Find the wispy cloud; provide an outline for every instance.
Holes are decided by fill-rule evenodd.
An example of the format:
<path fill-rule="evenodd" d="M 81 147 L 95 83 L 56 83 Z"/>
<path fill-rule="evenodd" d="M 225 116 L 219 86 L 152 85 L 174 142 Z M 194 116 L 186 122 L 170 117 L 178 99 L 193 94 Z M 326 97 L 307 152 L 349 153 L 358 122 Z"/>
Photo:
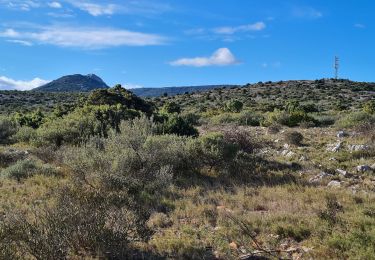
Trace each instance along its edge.
<path fill-rule="evenodd" d="M 272 68 L 275 69 L 280 68 L 282 64 L 281 63 L 280 61 L 276 61 L 274 62 L 270 62 L 272 63 L 266 62 L 262 63 L 261 65 L 264 69 L 268 68 Z"/>
<path fill-rule="evenodd" d="M 31 42 L 22 40 L 6 40 L 9 42 L 19 44 L 25 46 L 32 46 L 33 44 Z"/>
<path fill-rule="evenodd" d="M 35 78 L 29 81 L 15 80 L 4 76 L 0 76 L 0 89 L 4 89 L 21 90 L 30 90 L 37 87 L 41 86 L 49 82 L 50 81 L 38 78 Z"/>
<path fill-rule="evenodd" d="M 120 10 L 121 7 L 117 5 L 113 4 L 100 4 L 88 2 L 76 1 L 72 1 L 74 2 L 71 2 L 74 6 L 80 9 L 89 13 L 90 15 L 95 16 L 107 15 L 111 15 Z"/>
<path fill-rule="evenodd" d="M 316 19 L 321 18 L 323 17 L 323 13 L 320 11 L 312 7 L 294 7 L 292 10 L 292 15 L 295 17 L 301 18 Z"/>
<path fill-rule="evenodd" d="M 46 4 L 49 6 L 49 7 L 57 9 L 62 8 L 62 7 L 61 3 L 57 2 L 50 2 Z"/>
<path fill-rule="evenodd" d="M 167 38 L 156 34 L 151 34 L 120 29 L 101 27 L 75 27 L 53 26 L 49 26 L 25 31 L 20 31 L 10 28 L 2 32 L 0 30 L 0 37 L 7 38 L 7 40 L 27 41 L 31 43 L 55 45 L 56 46 L 89 49 L 100 49 L 121 46 L 138 46 L 161 45 L 167 43 Z"/>
<path fill-rule="evenodd" d="M 175 61 L 170 62 L 170 65 L 175 66 L 190 66 L 197 67 L 218 66 L 226 66 L 238 64 L 240 63 L 228 48 L 221 48 L 217 50 L 209 57 L 204 57 L 186 58 L 182 58 Z"/>
<path fill-rule="evenodd" d="M 220 27 L 213 29 L 213 32 L 219 34 L 231 34 L 229 35 L 239 32 L 244 32 L 257 31 L 261 31 L 265 29 L 266 28 L 266 24 L 263 22 L 256 22 L 258 23 L 244 25 L 236 26 L 235 27 L 231 26 Z"/>
<path fill-rule="evenodd" d="M 33 8 L 35 8 L 40 7 L 40 3 L 39 1 L 27 0 L 11 0 L 13 1 L 5 0 L 0 0 L 0 5 L 2 5 L 11 9 L 13 9 L 23 11 L 29 11 Z"/>
<path fill-rule="evenodd" d="M 355 25 L 354 23 L 354 27 L 358 28 L 359 29 L 364 29 L 367 27 L 365 25 L 360 23 L 356 23 Z"/>
<path fill-rule="evenodd" d="M 125 83 L 124 85 L 123 83 L 123 87 L 127 89 L 135 89 L 144 88 L 144 86 L 137 84 L 129 83 Z"/>
<path fill-rule="evenodd" d="M 133 0 L 129 1 L 115 0 L 102 1 L 90 0 L 60 0 L 56 1 L 34 0 L 0 0 L 0 7 L 4 7 L 15 10 L 26 11 L 36 8 L 42 8 L 63 9 L 63 7 L 70 6 L 85 12 L 93 16 L 111 15 L 120 14 L 135 14 L 154 15 L 173 10 L 170 4 L 149 0 Z"/>
<path fill-rule="evenodd" d="M 225 26 L 213 28 L 205 29 L 207 28 L 195 28 L 184 31 L 185 35 L 194 36 L 199 39 L 208 40 L 221 40 L 225 42 L 232 42 L 243 39 L 244 37 L 249 38 L 256 38 L 255 33 L 259 33 L 267 28 L 266 22 L 260 21 L 255 23 L 235 26 Z"/>
<path fill-rule="evenodd" d="M 159 3 L 155 1 L 146 0 L 128 1 L 118 1 L 116 2 L 112 1 L 109 3 L 101 3 L 96 1 L 84 0 L 63 0 L 77 8 L 88 13 L 93 16 L 111 15 L 118 14 L 144 14 L 148 15 L 157 14 L 172 10 L 172 8 L 169 4 L 165 4 Z"/>

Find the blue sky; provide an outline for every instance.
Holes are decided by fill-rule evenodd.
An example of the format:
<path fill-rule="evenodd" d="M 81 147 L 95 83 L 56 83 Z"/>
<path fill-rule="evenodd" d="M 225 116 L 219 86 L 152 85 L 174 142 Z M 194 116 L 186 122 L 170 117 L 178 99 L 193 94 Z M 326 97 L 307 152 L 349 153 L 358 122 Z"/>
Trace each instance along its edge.
<path fill-rule="evenodd" d="M 77 73 L 84 74 L 95 73 L 111 85 L 119 83 L 131 87 L 155 87 L 210 84 L 242 84 L 250 82 L 296 79 L 315 79 L 333 76 L 333 61 L 335 54 L 341 58 L 340 77 L 361 81 L 374 81 L 375 53 L 373 49 L 375 45 L 374 16 L 375 2 L 371 0 L 186 0 L 117 0 L 110 1 L 86 0 L 43 0 L 0 0 L 0 89 L 30 89 L 64 75 Z"/>

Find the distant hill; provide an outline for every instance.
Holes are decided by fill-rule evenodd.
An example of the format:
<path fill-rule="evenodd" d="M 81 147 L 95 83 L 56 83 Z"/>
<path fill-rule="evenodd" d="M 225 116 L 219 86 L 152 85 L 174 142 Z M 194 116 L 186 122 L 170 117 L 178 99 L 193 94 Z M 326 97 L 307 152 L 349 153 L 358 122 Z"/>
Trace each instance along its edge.
<path fill-rule="evenodd" d="M 60 92 L 87 92 L 91 91 L 95 89 L 106 88 L 110 88 L 101 78 L 94 74 L 83 75 L 79 74 L 71 75 L 64 76 L 58 79 L 39 87 L 34 89 L 34 91 Z"/>
<path fill-rule="evenodd" d="M 189 86 L 175 87 L 153 88 L 144 88 L 130 89 L 132 92 L 138 96 L 143 97 L 157 97 L 165 95 L 165 94 L 169 96 L 174 96 L 180 94 L 200 92 L 218 88 L 223 88 L 240 87 L 237 85 L 206 85 L 202 86 Z"/>

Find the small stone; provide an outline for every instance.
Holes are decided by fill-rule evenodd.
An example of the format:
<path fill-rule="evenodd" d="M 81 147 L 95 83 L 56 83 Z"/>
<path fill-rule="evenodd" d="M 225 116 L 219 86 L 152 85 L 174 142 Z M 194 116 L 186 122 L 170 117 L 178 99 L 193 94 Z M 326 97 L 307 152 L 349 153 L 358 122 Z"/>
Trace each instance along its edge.
<path fill-rule="evenodd" d="M 316 183 L 320 181 L 324 178 L 330 176 L 330 174 L 323 172 L 321 172 L 321 173 L 309 179 L 309 182 L 312 183 Z"/>
<path fill-rule="evenodd" d="M 357 166 L 357 171 L 360 172 L 365 172 L 370 171 L 372 170 L 370 166 L 366 165 L 359 165 L 361 166 Z"/>
<path fill-rule="evenodd" d="M 283 148 L 285 149 L 289 149 L 290 147 L 290 145 L 286 143 L 287 144 L 284 144 Z"/>
<path fill-rule="evenodd" d="M 339 131 L 338 133 L 337 131 L 337 138 L 343 138 L 349 135 L 347 133 L 343 131 Z"/>
<path fill-rule="evenodd" d="M 334 144 L 329 144 L 327 148 L 327 151 L 332 152 L 337 152 L 342 149 L 342 142 L 340 141 Z"/>
<path fill-rule="evenodd" d="M 348 148 L 350 152 L 362 151 L 366 151 L 370 149 L 370 146 L 366 145 L 362 145 L 364 144 L 360 145 L 348 145 Z"/>
<path fill-rule="evenodd" d="M 347 177 L 345 176 L 349 173 L 347 171 L 340 169 L 336 169 L 336 172 L 339 173 L 340 176 L 343 177 Z"/>
<path fill-rule="evenodd" d="M 375 172 L 375 163 L 371 166 L 370 166 L 372 170 L 374 170 Z"/>
<path fill-rule="evenodd" d="M 330 181 L 327 186 L 328 187 L 337 188 L 341 187 L 341 182 L 337 181 Z"/>
<path fill-rule="evenodd" d="M 234 242 L 231 242 L 229 245 L 229 247 L 233 250 L 237 250 L 238 249 L 238 245 Z"/>

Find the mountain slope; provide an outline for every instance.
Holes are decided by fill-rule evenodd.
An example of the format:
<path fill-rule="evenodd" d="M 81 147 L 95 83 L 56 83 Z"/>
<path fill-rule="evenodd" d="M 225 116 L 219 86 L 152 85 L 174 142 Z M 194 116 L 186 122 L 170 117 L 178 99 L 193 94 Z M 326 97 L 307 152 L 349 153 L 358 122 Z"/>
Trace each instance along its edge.
<path fill-rule="evenodd" d="M 58 92 L 86 92 L 101 88 L 110 88 L 101 78 L 94 74 L 83 75 L 79 74 L 70 75 L 64 76 L 58 79 L 44 85 L 33 90 L 37 91 Z"/>
<path fill-rule="evenodd" d="M 235 85 L 205 85 L 201 86 L 187 86 L 175 87 L 153 88 L 143 88 L 131 89 L 132 92 L 138 96 L 143 97 L 157 97 L 165 95 L 165 94 L 169 96 L 175 96 L 175 95 L 188 93 L 199 92 L 205 91 L 213 89 L 226 87 L 227 88 L 234 87 L 238 87 Z"/>

